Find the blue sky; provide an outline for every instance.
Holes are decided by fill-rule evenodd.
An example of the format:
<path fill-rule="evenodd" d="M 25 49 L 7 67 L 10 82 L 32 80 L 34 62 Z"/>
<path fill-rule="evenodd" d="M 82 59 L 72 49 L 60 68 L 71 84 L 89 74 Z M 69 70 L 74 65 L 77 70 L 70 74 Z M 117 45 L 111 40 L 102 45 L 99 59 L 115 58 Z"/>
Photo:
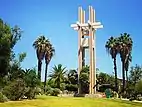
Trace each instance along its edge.
<path fill-rule="evenodd" d="M 125 32 L 130 33 L 132 38 L 134 42 L 133 51 L 133 61 L 131 65 L 140 64 L 142 63 L 142 51 L 141 47 L 142 45 L 141 41 L 142 27 L 142 20 L 141 22 L 142 16 L 141 8 L 142 0 L 0 0 L 0 18 L 1 18 L 12 26 L 17 25 L 24 31 L 21 41 L 20 40 L 14 49 L 16 53 L 25 52 L 28 54 L 25 60 L 21 65 L 25 68 L 29 68 L 33 67 L 37 65 L 37 59 L 34 50 L 32 46 L 33 41 L 40 35 L 43 34 L 50 39 L 56 50 L 56 53 L 51 62 L 49 66 L 49 70 L 51 70 L 54 64 L 62 64 L 68 68 L 66 69 L 72 69 L 77 68 L 77 49 L 78 41 L 77 32 L 73 30 L 70 26 L 73 22 L 74 24 L 77 20 L 77 14 L 78 6 L 82 6 L 84 10 L 88 11 L 88 6 L 91 5 L 95 8 L 96 12 L 96 20 L 101 22 L 104 26 L 104 28 L 97 31 L 96 35 L 97 42 L 96 40 L 97 50 L 97 66 L 101 71 L 109 73 L 113 73 L 113 66 L 112 59 L 107 54 L 104 46 L 107 39 L 111 36 L 119 36 L 119 34 Z M 120 78 L 121 76 L 121 65 L 119 55 L 117 60 L 118 68 L 118 72 Z M 44 66 L 42 70 L 44 71 Z M 44 73 L 43 72 L 42 77 Z"/>

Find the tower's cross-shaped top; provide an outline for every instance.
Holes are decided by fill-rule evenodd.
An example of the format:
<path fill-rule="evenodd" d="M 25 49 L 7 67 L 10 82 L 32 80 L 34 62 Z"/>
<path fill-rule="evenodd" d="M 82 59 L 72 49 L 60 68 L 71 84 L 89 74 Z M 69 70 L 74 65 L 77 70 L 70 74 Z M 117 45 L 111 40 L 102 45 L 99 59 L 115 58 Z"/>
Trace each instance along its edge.
<path fill-rule="evenodd" d="M 82 10 L 82 7 L 79 7 L 79 18 L 78 16 L 79 19 L 77 20 L 80 20 L 75 23 L 77 24 L 71 24 L 71 27 L 75 29 L 73 30 L 79 30 L 79 28 L 81 28 L 85 30 L 89 30 L 89 27 L 91 27 L 95 29 L 96 30 L 99 28 L 103 28 L 103 24 L 102 26 L 100 22 L 95 22 L 95 10 L 93 10 L 92 6 L 89 6 L 89 20 L 88 20 L 86 24 L 85 22 L 85 11 Z"/>

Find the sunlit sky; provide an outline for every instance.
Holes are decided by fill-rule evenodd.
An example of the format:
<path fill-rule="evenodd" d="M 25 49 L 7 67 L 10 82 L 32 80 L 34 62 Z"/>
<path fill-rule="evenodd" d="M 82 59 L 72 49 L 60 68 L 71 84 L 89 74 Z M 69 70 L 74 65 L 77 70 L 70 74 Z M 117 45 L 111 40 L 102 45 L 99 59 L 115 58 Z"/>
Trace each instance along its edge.
<path fill-rule="evenodd" d="M 107 54 L 104 46 L 107 40 L 111 36 L 118 36 L 124 32 L 130 33 L 134 43 L 132 57 L 133 55 L 133 60 L 131 65 L 140 64 L 142 63 L 142 45 L 141 41 L 142 31 L 142 11 L 141 13 L 142 7 L 141 8 L 142 0 L 0 0 L 0 17 L 6 22 L 12 26 L 17 25 L 24 31 L 21 39 L 15 47 L 14 49 L 16 53 L 25 52 L 28 54 L 22 65 L 25 68 L 29 68 L 33 67 L 37 65 L 37 60 L 34 48 L 32 46 L 33 41 L 40 35 L 43 34 L 48 38 L 49 38 L 54 47 L 55 47 L 56 53 L 49 65 L 49 71 L 51 71 L 53 66 L 58 64 L 62 64 L 62 65 L 67 67 L 67 69 L 76 69 L 78 65 L 77 54 L 78 45 L 78 41 L 77 32 L 73 30 L 70 26 L 73 22 L 74 24 L 77 20 L 78 6 L 82 6 L 84 10 L 88 11 L 88 6 L 91 5 L 95 8 L 96 12 L 96 20 L 101 22 L 105 28 L 97 30 L 96 36 L 97 60 L 97 66 L 102 72 L 106 72 L 112 74 L 113 70 L 113 65 L 111 57 Z M 120 78 L 121 76 L 121 63 L 118 55 L 117 65 L 118 63 L 118 72 Z M 44 64 L 43 66 L 42 79 L 44 75 Z"/>

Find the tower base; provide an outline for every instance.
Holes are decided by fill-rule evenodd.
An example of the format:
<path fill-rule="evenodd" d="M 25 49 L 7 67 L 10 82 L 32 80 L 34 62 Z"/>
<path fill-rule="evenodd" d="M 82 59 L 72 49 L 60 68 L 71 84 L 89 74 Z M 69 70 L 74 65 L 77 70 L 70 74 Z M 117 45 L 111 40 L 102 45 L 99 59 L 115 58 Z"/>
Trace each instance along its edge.
<path fill-rule="evenodd" d="M 74 97 L 80 97 L 93 98 L 100 98 L 104 97 L 100 94 L 75 94 Z"/>

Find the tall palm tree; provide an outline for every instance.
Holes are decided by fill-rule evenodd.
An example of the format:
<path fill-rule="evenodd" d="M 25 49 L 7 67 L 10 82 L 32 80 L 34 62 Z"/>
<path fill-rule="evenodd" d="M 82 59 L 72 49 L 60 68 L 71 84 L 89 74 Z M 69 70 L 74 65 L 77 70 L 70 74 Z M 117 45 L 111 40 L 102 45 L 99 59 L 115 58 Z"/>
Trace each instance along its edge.
<path fill-rule="evenodd" d="M 55 50 L 51 43 L 46 45 L 45 58 L 45 63 L 46 65 L 45 70 L 45 74 L 44 87 L 44 92 L 45 90 L 47 79 L 47 69 L 50 62 L 55 52 Z"/>
<path fill-rule="evenodd" d="M 132 60 L 132 58 L 131 53 L 130 53 L 127 60 L 125 64 L 126 77 L 126 92 L 128 92 L 128 87 L 129 89 L 128 84 L 129 86 L 129 80 L 128 75 L 129 65 Z"/>
<path fill-rule="evenodd" d="M 61 85 L 64 81 L 65 79 L 66 67 L 64 67 L 60 64 L 59 63 L 56 67 L 56 64 L 53 68 L 53 71 L 51 75 L 48 75 L 52 78 L 50 79 L 54 79 L 55 84 L 57 88 L 61 89 Z"/>
<path fill-rule="evenodd" d="M 111 37 L 110 37 L 106 43 L 105 47 L 107 50 L 107 51 L 111 56 L 113 60 L 114 65 L 115 79 L 115 87 L 117 88 L 114 90 L 118 92 L 118 88 L 117 75 L 117 68 L 116 61 L 116 57 L 119 51 L 118 48 L 119 50 L 118 45 L 118 43 L 117 38 Z"/>
<path fill-rule="evenodd" d="M 127 60 L 125 64 L 126 77 L 127 83 L 128 81 L 128 73 L 130 62 L 132 62 L 132 58 L 131 53 L 130 53 Z"/>
<path fill-rule="evenodd" d="M 45 46 L 46 48 L 47 44 L 49 44 L 49 43 L 48 39 L 44 38 L 46 37 L 42 35 L 43 36 L 40 36 L 34 41 L 33 46 L 36 51 L 36 53 L 38 61 L 38 77 L 41 81 L 41 71 L 42 65 L 42 61 L 45 55 Z"/>
<path fill-rule="evenodd" d="M 122 65 L 122 70 L 123 82 L 123 86 L 122 91 L 124 94 L 126 86 L 125 80 L 126 82 L 125 77 L 125 72 L 126 68 L 129 68 L 125 66 L 127 65 L 128 67 L 128 61 L 127 63 L 129 56 L 130 55 L 131 55 L 132 48 L 133 42 L 131 36 L 130 38 L 130 34 L 124 33 L 125 34 L 121 34 L 121 37 L 120 35 L 118 42 L 119 40 L 119 47 L 120 51 L 119 51 L 121 59 Z"/>

